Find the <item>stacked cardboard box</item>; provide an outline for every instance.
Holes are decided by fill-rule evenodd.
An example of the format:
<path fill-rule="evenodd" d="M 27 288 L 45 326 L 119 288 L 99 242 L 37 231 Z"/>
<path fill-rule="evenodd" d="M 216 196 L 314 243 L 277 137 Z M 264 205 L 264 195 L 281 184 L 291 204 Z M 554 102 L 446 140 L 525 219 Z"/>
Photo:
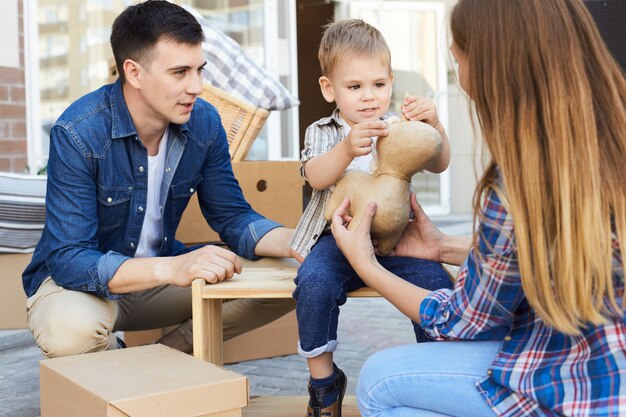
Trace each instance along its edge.
<path fill-rule="evenodd" d="M 236 373 L 197 359 L 161 345 L 146 346 L 45 360 L 40 362 L 41 416 L 46 417 L 198 417 L 241 417 L 243 408 L 248 405 L 248 379 Z"/>
<path fill-rule="evenodd" d="M 292 228 L 296 226 L 303 211 L 303 180 L 299 173 L 300 161 L 243 161 L 233 163 L 233 170 L 243 192 L 245 198 L 256 211 L 268 218 Z M 200 211 L 195 193 L 184 213 L 176 235 L 177 239 L 187 244 L 220 241 L 219 236 L 207 224 Z"/>

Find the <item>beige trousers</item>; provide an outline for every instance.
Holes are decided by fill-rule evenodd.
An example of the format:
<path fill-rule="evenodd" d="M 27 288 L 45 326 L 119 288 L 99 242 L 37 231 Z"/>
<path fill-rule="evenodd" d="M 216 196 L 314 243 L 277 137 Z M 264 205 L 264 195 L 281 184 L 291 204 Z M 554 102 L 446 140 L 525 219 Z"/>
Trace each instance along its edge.
<path fill-rule="evenodd" d="M 190 354 L 193 345 L 191 315 L 191 288 L 185 288 L 166 286 L 129 294 L 118 300 L 110 300 L 87 293 L 67 290 L 58 286 L 52 279 L 48 277 L 34 295 L 27 299 L 27 317 L 30 329 L 38 345 L 46 357 L 57 357 L 113 349 L 117 349 L 117 339 L 113 332 L 120 331 L 146 330 L 176 325 L 180 325 L 169 334 L 163 337 L 160 342 Z M 223 302 L 224 341 L 270 322 L 295 308 L 295 301 L 291 299 L 239 299 Z"/>

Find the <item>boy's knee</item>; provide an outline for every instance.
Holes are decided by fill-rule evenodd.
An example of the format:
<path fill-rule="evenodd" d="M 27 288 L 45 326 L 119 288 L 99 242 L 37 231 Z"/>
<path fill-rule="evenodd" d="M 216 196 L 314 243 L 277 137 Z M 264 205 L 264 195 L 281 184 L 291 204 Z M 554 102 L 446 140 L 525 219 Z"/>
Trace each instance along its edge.
<path fill-rule="evenodd" d="M 296 289 L 294 292 L 294 297 L 297 300 L 304 297 L 308 298 L 313 297 L 319 299 L 327 296 L 336 298 L 341 288 L 341 284 L 332 279 L 326 274 L 320 273 L 320 271 L 311 269 L 303 270 L 301 268 L 298 272 L 296 280 Z"/>

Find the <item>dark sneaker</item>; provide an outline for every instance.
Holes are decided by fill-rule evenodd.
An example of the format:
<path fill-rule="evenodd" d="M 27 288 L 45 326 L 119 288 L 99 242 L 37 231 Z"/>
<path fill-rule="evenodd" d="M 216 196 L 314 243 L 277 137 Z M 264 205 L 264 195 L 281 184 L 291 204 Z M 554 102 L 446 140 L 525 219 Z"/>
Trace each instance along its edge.
<path fill-rule="evenodd" d="M 307 417 L 341 417 L 342 413 L 342 403 L 345 393 L 347 385 L 347 379 L 342 370 L 335 365 L 334 365 L 336 376 L 334 383 L 322 388 L 314 388 L 309 382 L 308 389 L 310 397 L 307 409 Z M 325 407 L 323 405 L 323 398 L 336 391 L 338 394 L 337 400 L 333 403 Z"/>
<path fill-rule="evenodd" d="M 119 349 L 123 349 L 127 347 L 124 341 L 120 337 L 116 337 L 117 341 L 118 350 Z"/>

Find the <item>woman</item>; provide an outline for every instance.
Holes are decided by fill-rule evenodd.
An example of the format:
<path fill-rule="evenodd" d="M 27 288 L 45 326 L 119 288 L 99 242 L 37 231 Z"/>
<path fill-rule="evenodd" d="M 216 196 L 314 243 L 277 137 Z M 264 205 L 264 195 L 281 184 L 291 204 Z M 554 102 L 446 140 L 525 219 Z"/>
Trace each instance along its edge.
<path fill-rule="evenodd" d="M 362 279 L 411 318 L 418 321 L 432 338 L 450 343 L 427 343 L 398 347 L 377 353 L 364 364 L 357 390 L 359 408 L 364 416 L 626 416 L 626 321 L 624 313 L 624 273 L 620 248 L 626 244 L 626 83 L 619 67 L 606 49 L 584 5 L 578 0 L 459 0 L 451 15 L 452 52 L 459 65 L 459 82 L 472 100 L 491 160 L 475 190 L 474 211 L 478 225 L 473 241 L 445 236 L 431 223 L 413 197 L 412 206 L 415 216 L 396 248 L 395 255 L 418 257 L 462 265 L 454 289 L 429 292 L 396 277 L 379 266 L 368 230 L 376 206 L 370 203 L 364 220 L 354 232 L 345 228 L 347 200 L 335 213 L 332 227 L 339 246 Z"/>

